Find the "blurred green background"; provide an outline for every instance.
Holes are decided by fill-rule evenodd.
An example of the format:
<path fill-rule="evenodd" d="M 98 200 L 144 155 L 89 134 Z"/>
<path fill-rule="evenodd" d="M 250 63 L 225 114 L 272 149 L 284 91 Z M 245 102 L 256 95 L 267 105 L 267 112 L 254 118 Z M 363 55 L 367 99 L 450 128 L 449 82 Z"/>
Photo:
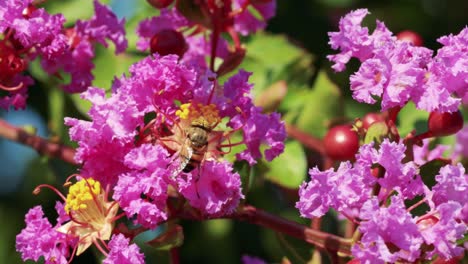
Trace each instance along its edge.
<path fill-rule="evenodd" d="M 349 75 L 358 68 L 353 62 L 346 72 L 335 74 L 330 69 L 330 64 L 324 56 L 334 53 L 327 44 L 329 31 L 336 31 L 339 18 L 351 10 L 358 8 L 368 8 L 371 12 L 364 22 L 373 30 L 376 19 L 382 20 L 393 33 L 409 29 L 419 33 L 427 47 L 436 50 L 439 46 L 435 39 L 443 35 L 459 33 L 467 24 L 468 1 L 458 0 L 401 0 L 397 1 L 321 0 L 278 0 L 277 5 L 277 16 L 271 20 L 266 32 L 243 39 L 249 53 L 241 67 L 254 72 L 251 81 L 255 83 L 254 93 L 259 96 L 274 83 L 281 80 L 287 81 L 288 92 L 277 108 L 283 114 L 286 121 L 317 137 L 323 137 L 329 124 L 337 120 L 359 117 L 370 111 L 379 111 L 376 107 L 358 104 L 351 100 L 348 85 Z M 58 160 L 39 157 L 31 150 L 0 138 L 0 263 L 23 263 L 15 249 L 15 237 L 24 226 L 24 214 L 33 206 L 41 204 L 50 217 L 55 218 L 52 212 L 57 195 L 45 190 L 35 197 L 31 192 L 38 184 L 47 183 L 57 186 L 78 169 Z M 312 249 L 308 244 L 247 223 L 227 220 L 213 220 L 204 222 L 181 222 L 184 228 L 185 240 L 180 252 L 182 263 L 239 263 L 243 254 L 255 255 L 271 263 L 278 263 L 284 255 L 294 263 L 305 263 L 310 257 Z M 308 224 L 308 220 L 300 219 L 294 205 L 297 200 L 296 188 L 306 177 L 307 168 L 320 163 L 316 158 L 316 153 L 312 153 L 293 140 L 288 140 L 286 153 L 280 160 L 269 165 L 262 163 L 254 170 L 255 174 L 249 186 L 246 202 L 286 218 Z M 73 145 L 69 140 L 63 121 L 64 115 L 85 118 L 89 105 L 76 95 L 70 96 L 57 89 L 57 81 L 44 75 L 36 64 L 31 64 L 29 71 L 38 80 L 36 86 L 30 87 L 29 110 L 22 112 L 1 112 L 1 117 L 18 125 L 31 124 L 38 128 L 38 134 Z M 133 30 L 141 18 L 156 14 L 145 1 L 116 0 L 111 3 L 118 14 L 127 16 L 130 50 L 128 54 L 115 57 L 111 51 L 98 47 L 97 53 L 94 85 L 109 89 L 113 76 L 125 73 L 130 64 L 142 58 L 144 54 L 136 52 L 134 46 L 136 38 Z M 48 0 L 45 6 L 51 13 L 64 12 L 71 25 L 77 18 L 89 18 L 93 12 L 91 0 L 61 1 Z M 167 251 L 157 251 L 144 247 L 148 263 L 168 263 Z M 426 113 L 411 114 L 402 130 L 408 132 L 415 127 L 422 130 L 421 123 Z M 97 259 L 98 253 L 94 248 L 76 258 L 74 263 L 101 263 Z M 333 215 L 328 215 L 322 229 L 342 235 L 342 229 Z"/>

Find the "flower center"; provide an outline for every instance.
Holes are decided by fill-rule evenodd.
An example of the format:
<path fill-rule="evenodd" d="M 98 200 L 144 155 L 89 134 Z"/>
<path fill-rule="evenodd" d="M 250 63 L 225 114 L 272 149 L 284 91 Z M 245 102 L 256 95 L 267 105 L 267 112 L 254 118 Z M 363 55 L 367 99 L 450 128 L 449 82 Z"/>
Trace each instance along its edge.
<path fill-rule="evenodd" d="M 97 240 L 109 240 L 112 233 L 113 223 L 119 207 L 116 202 L 111 202 L 107 200 L 107 192 L 102 189 L 100 182 L 90 178 L 80 180 L 69 187 L 69 192 L 66 198 L 65 211 L 70 215 L 71 221 L 59 227 L 57 231 L 77 237 L 79 237 L 78 247 L 75 255 L 79 255 Z"/>
<path fill-rule="evenodd" d="M 76 222 L 89 224 L 93 229 L 98 230 L 102 228 L 106 223 L 106 212 L 107 206 L 104 200 L 103 190 L 100 183 L 91 178 L 83 179 L 70 186 L 68 196 L 67 194 L 65 209 L 67 213 L 71 215 Z"/>
<path fill-rule="evenodd" d="M 87 209 L 89 206 L 92 200 L 94 204 L 94 198 L 100 194 L 102 190 L 99 182 L 94 180 L 95 179 L 83 179 L 72 185 L 69 189 L 69 193 L 67 197 L 65 209 L 68 214 L 72 210 L 74 211 L 82 209 Z"/>
<path fill-rule="evenodd" d="M 212 129 L 218 124 L 220 123 L 221 119 L 219 116 L 219 112 L 215 104 L 211 104 L 207 105 L 200 104 L 194 105 L 190 103 L 180 105 L 180 109 L 176 111 L 176 115 L 182 120 L 186 120 L 192 125 L 197 125 Z"/>

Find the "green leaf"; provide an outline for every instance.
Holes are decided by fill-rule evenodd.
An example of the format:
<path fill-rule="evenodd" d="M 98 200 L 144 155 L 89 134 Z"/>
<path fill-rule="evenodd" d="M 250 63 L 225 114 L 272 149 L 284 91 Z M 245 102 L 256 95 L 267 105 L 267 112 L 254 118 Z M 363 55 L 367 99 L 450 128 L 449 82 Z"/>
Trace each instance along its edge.
<path fill-rule="evenodd" d="M 95 76 L 95 80 L 93 82 L 93 86 L 101 87 L 107 89 L 111 87 L 111 84 L 115 76 L 120 77 L 123 73 L 127 73 L 130 66 L 134 63 L 140 60 L 145 57 L 143 55 L 131 54 L 123 54 L 115 55 L 112 49 L 108 49 L 98 45 L 96 49 L 96 58 L 94 59 L 95 67 L 93 70 L 93 75 Z"/>
<path fill-rule="evenodd" d="M 284 153 L 269 163 L 269 170 L 265 176 L 269 180 L 287 188 L 298 188 L 307 175 L 307 165 L 305 152 L 302 146 L 299 142 L 295 141 L 290 141 L 285 143 L 285 149 Z"/>
<path fill-rule="evenodd" d="M 414 103 L 410 102 L 398 113 L 398 130 L 401 137 L 403 138 L 412 131 L 416 129 L 416 134 L 420 134 L 427 131 L 427 121 L 429 113 L 425 111 L 416 109 Z"/>
<path fill-rule="evenodd" d="M 57 87 L 53 87 L 50 89 L 48 89 L 49 105 L 49 117 L 50 121 L 49 122 L 50 126 L 49 126 L 53 134 L 57 135 L 61 138 L 67 133 L 64 126 L 64 119 L 65 111 L 64 112 L 65 105 L 65 100 L 64 91 Z"/>
<path fill-rule="evenodd" d="M 302 130 L 320 138 L 324 136 L 328 129 L 328 125 L 334 118 L 343 116 L 343 105 L 340 91 L 336 85 L 330 80 L 325 72 L 321 70 L 314 84 L 313 89 L 308 92 L 304 99 L 305 101 L 304 106 L 301 110 L 296 122 L 296 126 Z"/>
<path fill-rule="evenodd" d="M 75 23 L 77 19 L 86 20 L 90 18 L 94 15 L 94 8 L 93 1 L 83 1 L 65 0 L 60 1 L 45 1 L 44 5 L 39 7 L 44 7 L 49 14 L 55 14 L 59 13 L 63 14 L 66 19 L 66 26 L 69 26 Z M 108 4 L 111 0 L 100 0 L 99 2 L 103 4 Z"/>
<path fill-rule="evenodd" d="M 264 33 L 260 33 L 252 36 L 246 44 L 246 50 L 248 51 L 244 60 L 240 67 L 254 74 L 250 77 L 250 82 L 254 84 L 253 92 L 254 96 L 258 94 L 263 90 L 267 88 L 274 82 L 282 80 L 286 81 L 288 85 L 293 82 L 298 83 L 303 83 L 310 79 L 313 73 L 312 60 L 313 62 L 313 56 L 303 49 L 289 42 L 285 36 L 279 35 L 275 35 Z"/>
<path fill-rule="evenodd" d="M 448 164 L 447 160 L 436 159 L 426 163 L 420 167 L 420 174 L 424 184 L 430 188 L 436 184 L 435 176 L 437 175 L 442 167 Z"/>
<path fill-rule="evenodd" d="M 79 112 L 83 115 L 86 116 L 88 116 L 88 112 L 90 109 L 92 105 L 90 101 L 86 100 L 81 98 L 80 94 L 68 94 L 69 97 L 78 111 Z"/>
<path fill-rule="evenodd" d="M 365 144 L 367 144 L 372 142 L 381 143 L 384 138 L 388 135 L 389 131 L 388 127 L 385 122 L 375 122 L 369 127 L 365 136 L 364 143 Z"/>

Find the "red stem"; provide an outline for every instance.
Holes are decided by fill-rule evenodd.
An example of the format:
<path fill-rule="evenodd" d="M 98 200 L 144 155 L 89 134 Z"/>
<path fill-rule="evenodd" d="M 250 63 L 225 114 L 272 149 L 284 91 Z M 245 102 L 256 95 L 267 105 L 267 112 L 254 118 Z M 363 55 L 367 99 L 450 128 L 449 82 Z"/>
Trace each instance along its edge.
<path fill-rule="evenodd" d="M 294 138 L 300 142 L 309 149 L 314 150 L 318 152 L 323 155 L 324 155 L 325 152 L 323 144 L 321 140 L 317 138 L 316 138 L 292 125 L 288 124 L 286 124 L 286 131 L 290 137 Z"/>
<path fill-rule="evenodd" d="M 305 226 L 289 220 L 274 215 L 252 206 L 247 205 L 242 207 L 234 214 L 227 217 L 234 219 L 248 222 L 280 232 L 305 241 L 308 243 L 312 244 L 318 248 L 330 252 L 338 252 L 345 255 L 351 255 L 351 244 L 349 240 L 327 233 L 309 228 Z"/>
<path fill-rule="evenodd" d="M 180 262 L 179 251 L 177 247 L 174 247 L 170 249 L 170 263 L 173 264 L 179 264 Z"/>
<path fill-rule="evenodd" d="M 1 119 L 0 120 L 0 137 L 1 137 L 29 146 L 37 151 L 39 154 L 60 159 L 64 161 L 74 165 L 79 165 L 74 159 L 75 151 L 73 148 L 60 144 L 51 142 L 41 137 L 29 133 L 23 129 L 14 126 Z"/>

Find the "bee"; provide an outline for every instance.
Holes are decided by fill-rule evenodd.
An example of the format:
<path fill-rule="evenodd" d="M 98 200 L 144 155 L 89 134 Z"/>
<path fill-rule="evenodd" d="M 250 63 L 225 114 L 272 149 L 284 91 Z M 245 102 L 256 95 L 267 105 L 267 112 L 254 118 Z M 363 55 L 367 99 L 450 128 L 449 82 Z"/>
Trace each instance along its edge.
<path fill-rule="evenodd" d="M 197 122 L 192 122 L 189 128 L 186 129 L 185 133 L 186 137 L 180 151 L 179 156 L 181 161 L 180 168 L 183 172 L 188 172 L 192 171 L 195 167 L 199 166 L 205 155 L 207 151 L 208 145 L 208 137 L 211 132 L 211 128 Z"/>
<path fill-rule="evenodd" d="M 213 128 L 205 122 L 199 120 L 195 120 L 191 122 L 190 126 L 183 130 L 182 137 L 182 142 L 177 153 L 178 162 L 177 167 L 172 170 L 172 178 L 174 178 L 181 172 L 189 172 L 198 167 L 199 168 L 206 155 L 208 151 L 209 141 Z"/>

